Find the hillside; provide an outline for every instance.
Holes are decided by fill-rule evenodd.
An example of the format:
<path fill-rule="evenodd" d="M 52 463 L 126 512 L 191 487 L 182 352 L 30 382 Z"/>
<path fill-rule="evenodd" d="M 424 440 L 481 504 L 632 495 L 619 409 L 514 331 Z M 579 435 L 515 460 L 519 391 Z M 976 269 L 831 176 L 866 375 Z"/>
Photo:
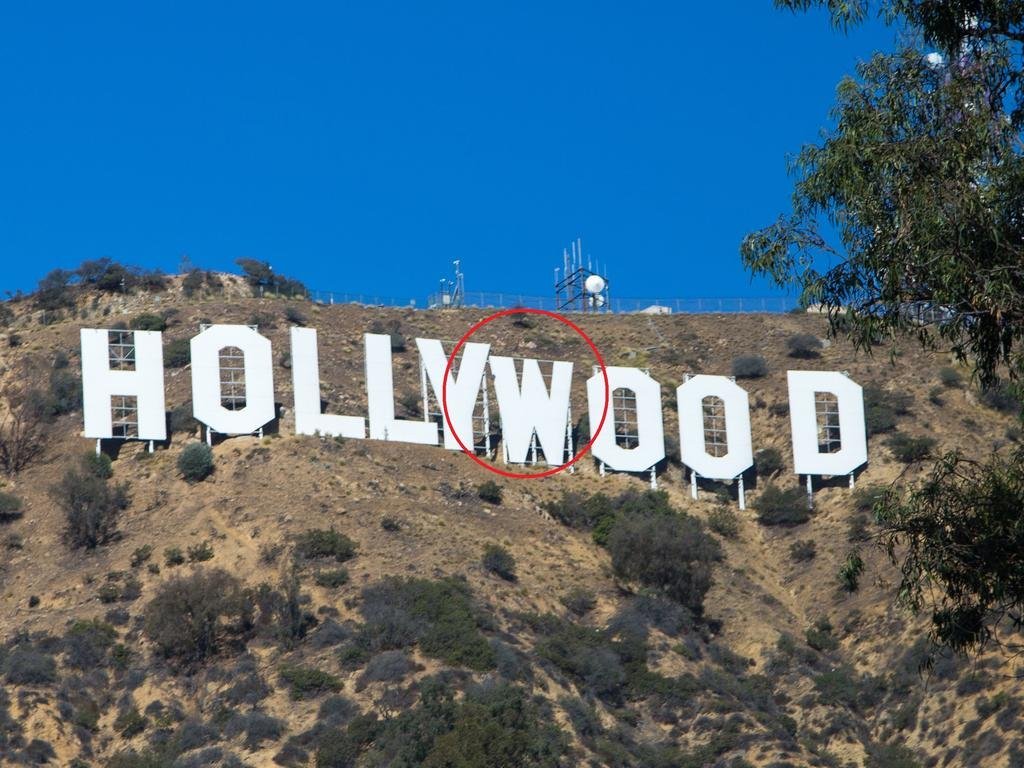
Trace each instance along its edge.
<path fill-rule="evenodd" d="M 776 477 L 758 477 L 742 513 L 724 489 L 703 488 L 696 502 L 671 457 L 657 479 L 664 496 L 647 496 L 648 478 L 599 471 L 589 457 L 568 473 L 537 481 L 505 481 L 453 451 L 387 442 L 297 437 L 292 429 L 288 329 L 296 321 L 318 329 L 323 397 L 332 413 L 366 415 L 361 335 L 370 330 L 396 333 L 407 342 L 394 356 L 399 416 L 418 417 L 419 372 L 414 337 L 456 340 L 487 312 L 467 309 L 433 312 L 249 298 L 243 285 L 227 277 L 224 291 L 185 297 L 176 281 L 164 292 L 125 295 L 83 292 L 72 311 L 42 314 L 29 300 L 5 303 L 11 314 L 0 338 L 3 386 L 47 388 L 77 371 L 79 328 L 131 324 L 142 314 L 166 319 L 165 346 L 196 334 L 201 323 L 254 323 L 273 342 L 280 424 L 263 437 L 233 437 L 215 443 L 213 474 L 192 485 L 181 476 L 177 457 L 197 434 L 180 409 L 169 444 L 149 454 L 140 442 L 114 449 L 107 488 L 127 482 L 127 502 L 108 541 L 90 550 L 68 546 L 60 494 L 51 490 L 93 445 L 81 437 L 81 411 L 72 405 L 50 416 L 43 453 L 1 487 L 23 504 L 3 525 L 0 753 L 5 765 L 112 766 L 558 765 L 633 766 L 1023 766 L 1020 663 L 994 650 L 973 663 L 942 656 L 923 674 L 925 621 L 892 607 L 896 571 L 871 541 L 870 496 L 878 487 L 915 480 L 922 468 L 897 460 L 888 444 L 894 434 L 935 438 L 935 452 L 955 447 L 976 456 L 1020 438 L 1015 417 L 986 403 L 945 354 L 921 351 L 910 339 L 894 355 L 857 353 L 843 341 L 827 343 L 816 359 L 791 359 L 786 342 L 797 333 L 825 337 L 826 321 L 814 314 L 762 315 L 597 316 L 578 319 L 610 364 L 644 367 L 662 384 L 670 446 L 678 424 L 669 395 L 686 373 L 730 374 L 734 357 L 757 353 L 767 361 L 767 375 L 739 382 L 750 394 L 754 450 L 778 449 L 784 465 Z M 758 500 L 770 485 L 794 489 L 786 398 L 786 369 L 843 370 L 862 385 L 888 394 L 879 433 L 869 436 L 870 461 L 852 493 L 843 479 L 818 488 L 810 520 L 788 526 L 758 522 Z M 695 529 L 716 547 L 702 614 L 615 572 L 609 547 L 596 543 L 578 508 L 597 493 L 609 500 L 613 511 L 666 505 L 708 524 Z M 497 353 L 575 361 L 574 403 L 582 414 L 592 355 L 569 330 L 542 319 L 525 328 L 511 321 L 490 324 L 484 334 Z M 188 366 L 167 367 L 167 410 L 179 409 L 191 398 Z M 514 557 L 514 581 L 482 566 L 484 547 L 495 543 Z M 855 547 L 867 565 L 856 592 L 843 590 L 837 572 Z M 179 654 L 185 619 L 201 624 L 196 605 L 210 611 L 201 644 Z M 479 498 L 478 487 L 489 480 L 500 486 L 500 502 Z"/>

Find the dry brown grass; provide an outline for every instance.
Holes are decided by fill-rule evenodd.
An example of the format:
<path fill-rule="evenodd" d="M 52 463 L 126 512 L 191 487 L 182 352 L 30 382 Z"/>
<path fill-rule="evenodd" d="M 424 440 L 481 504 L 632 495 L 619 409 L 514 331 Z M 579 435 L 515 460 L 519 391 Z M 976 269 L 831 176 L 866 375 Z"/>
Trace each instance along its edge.
<path fill-rule="evenodd" d="M 261 547 L 288 542 L 307 529 L 336 527 L 359 545 L 347 585 L 330 589 L 316 586 L 310 570 L 302 581 L 313 611 L 355 621 L 360 588 L 385 576 L 464 576 L 482 603 L 499 618 L 520 611 L 567 615 L 560 598 L 576 586 L 594 591 L 598 604 L 585 620 L 599 626 L 623 604 L 623 586 L 612 577 L 607 553 L 583 535 L 552 522 L 540 506 L 568 489 L 614 495 L 647 479 L 613 474 L 601 478 L 588 458 L 575 474 L 528 482 L 504 481 L 501 506 L 445 495 L 443 483 L 473 487 L 493 477 L 459 453 L 395 443 L 324 440 L 292 436 L 290 370 L 275 368 L 277 399 L 285 408 L 279 436 L 228 438 L 214 447 L 215 472 L 193 488 L 174 469 L 183 435 L 150 457 L 139 444 L 124 445 L 114 461 L 114 481 L 131 483 L 131 508 L 120 518 L 120 539 L 91 553 L 71 552 L 61 541 L 61 516 L 45 491 L 89 443 L 79 437 L 80 413 L 62 418 L 42 457 L 3 486 L 25 500 L 24 516 L 1 532 L 19 534 L 24 548 L 5 551 L 0 621 L 4 637 L 20 631 L 62 634 L 72 620 L 105 615 L 96 591 L 111 571 L 129 571 L 133 551 L 149 543 L 161 562 L 163 549 L 212 542 L 215 554 L 209 565 L 226 569 L 249 584 L 278 580 L 287 551 L 272 565 L 261 558 Z M 770 406 L 786 402 L 786 368 L 845 370 L 858 382 L 912 393 L 912 415 L 901 419 L 901 430 L 979 455 L 1003 438 L 1011 418 L 978 405 L 969 389 L 949 390 L 941 407 L 927 398 L 949 358 L 904 344 L 893 366 L 883 351 L 873 357 L 855 353 L 843 342 L 829 344 L 814 361 L 788 358 L 787 339 L 797 333 L 825 334 L 824 319 L 813 315 L 706 316 L 584 318 L 579 323 L 602 349 L 608 363 L 648 367 L 666 394 L 689 372 L 729 374 L 732 358 L 750 352 L 766 357 L 769 375 L 741 383 L 750 393 L 755 448 L 774 447 L 790 462 L 788 417 L 773 415 Z M 843 483 L 820 489 L 812 521 L 793 530 L 763 528 L 751 512 L 739 514 L 739 534 L 721 541 L 726 557 L 717 568 L 705 612 L 722 625 L 716 641 L 756 663 L 751 672 L 765 672 L 781 632 L 800 638 L 819 616 L 829 616 L 841 645 L 836 658 L 863 672 L 885 674 L 919 635 L 922 623 L 895 610 L 890 603 L 894 570 L 869 546 L 863 588 L 852 596 L 839 591 L 835 573 L 849 548 L 850 495 Z M 375 322 L 398 321 L 410 344 L 395 357 L 396 393 L 419 389 L 414 336 L 456 340 L 485 310 L 434 312 L 302 304 L 301 311 L 319 334 L 323 395 L 336 413 L 365 415 L 362 335 Z M 245 298 L 240 290 L 230 301 L 141 296 L 83 302 L 80 318 L 38 326 L 20 305 L 13 328 L 24 340 L 15 350 L 0 342 L 0 382 L 16 380 L 27 359 L 65 350 L 75 363 L 79 327 L 102 327 L 147 310 L 177 309 L 165 338 L 189 336 L 205 321 L 246 323 L 256 311 L 276 317 L 275 327 L 264 331 L 274 344 L 275 362 L 288 350 L 285 309 L 294 302 Z M 888 724 L 894 712 L 859 713 L 826 742 L 842 759 L 861 760 L 868 740 L 897 739 L 931 756 L 970 744 L 955 735 L 975 718 L 975 696 L 955 695 L 964 670 L 920 686 L 921 707 L 915 730 L 896 734 Z M 484 336 L 499 353 L 574 360 L 576 413 L 584 411 L 584 383 L 593 361 L 580 341 L 554 322 L 525 329 L 509 324 L 489 324 Z M 186 680 L 156 663 L 132 696 L 141 711 L 154 700 L 175 701 L 192 713 L 206 714 L 228 683 L 200 676 Z M 78 754 L 78 742 L 48 694 L 14 696 L 11 711 L 29 735 L 52 742 L 62 766 Z M 832 710 L 800 701 L 814 689 L 805 675 L 780 676 L 777 691 L 801 728 L 823 728 Z M 757 766 L 788 757 L 792 765 L 812 765 L 812 754 L 763 730 L 745 757 Z M 266 713 L 286 720 L 292 733 L 313 725 L 317 702 L 293 702 L 280 685 L 264 704 Z M 693 503 L 678 467 L 670 467 L 658 481 L 679 508 L 705 518 L 717 503 L 709 492 Z M 880 440 L 873 439 L 861 485 L 909 481 Z M 306 653 L 305 663 L 318 664 L 343 678 L 344 693 L 369 710 L 380 691 L 373 685 L 356 691 L 357 673 L 343 672 L 329 650 Z M 993 673 L 984 695 L 1024 693 L 1011 662 L 992 654 L 979 664 Z M 512 583 L 489 576 L 479 564 L 484 544 L 498 543 L 514 555 L 518 580 Z M 651 667 L 675 674 L 700 666 L 671 650 L 675 641 L 654 635 Z M 272 642 L 256 641 L 249 647 L 266 679 L 274 681 L 285 652 Z M 117 708 L 109 706 L 100 719 L 96 765 L 125 744 L 112 730 Z M 168 409 L 189 399 L 188 368 L 167 371 Z M 176 568 L 153 574 L 141 566 L 142 597 L 126 607 L 135 615 Z M 704 738 L 694 722 L 672 729 L 645 721 L 644 728 L 686 741 Z M 817 556 L 810 562 L 792 563 L 788 546 L 798 538 L 815 541 Z M 279 745 L 268 745 L 244 757 L 251 765 L 269 765 Z M 543 676 L 551 701 L 567 692 L 565 681 Z M 436 671 L 439 663 L 416 654 L 417 677 Z M 1008 765 L 1009 739 L 984 765 Z M 666 406 L 666 433 L 677 430 L 675 414 Z M 400 520 L 398 532 L 381 527 L 384 517 Z M 132 642 L 144 657 L 150 650 L 137 634 Z M 780 483 L 798 482 L 784 469 Z"/>

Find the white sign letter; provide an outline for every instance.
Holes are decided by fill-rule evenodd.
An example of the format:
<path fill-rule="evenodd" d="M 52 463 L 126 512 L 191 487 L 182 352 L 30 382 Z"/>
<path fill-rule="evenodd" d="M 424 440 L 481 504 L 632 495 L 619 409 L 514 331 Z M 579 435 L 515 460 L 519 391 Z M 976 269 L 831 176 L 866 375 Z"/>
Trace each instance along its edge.
<path fill-rule="evenodd" d="M 217 432 L 232 435 L 251 434 L 275 418 L 272 351 L 271 341 L 246 325 L 214 325 L 207 328 L 191 340 L 193 410 L 195 418 Z M 233 409 L 225 407 L 223 400 L 225 384 L 235 397 L 244 398 L 244 406 Z M 227 348 L 234 348 L 231 363 L 237 363 L 241 355 L 241 365 L 222 367 L 221 352 Z"/>
<path fill-rule="evenodd" d="M 448 413 L 459 437 L 468 448 L 474 441 L 472 417 L 481 387 L 490 345 L 470 342 L 463 345 L 461 358 L 458 362 L 458 375 L 454 377 L 450 371 L 446 388 Z M 437 402 L 441 404 L 444 372 L 447 365 L 447 357 L 440 342 L 436 340 L 416 338 L 416 344 Z M 446 448 L 453 450 L 462 450 L 445 419 L 444 426 L 444 443 Z"/>
<path fill-rule="evenodd" d="M 851 473 L 867 461 L 867 446 L 862 387 L 840 372 L 801 371 L 788 371 L 788 383 L 790 414 L 795 474 L 838 476 Z M 815 393 L 826 393 L 835 396 L 838 409 L 838 425 L 841 448 L 835 452 L 821 452 L 819 446 L 818 418 Z"/>
<path fill-rule="evenodd" d="M 114 438 L 111 409 L 113 396 L 135 397 L 136 401 L 137 435 L 140 440 L 166 440 L 166 426 L 161 332 L 155 331 L 109 331 L 101 329 L 80 329 L 84 423 L 84 436 L 90 438 Z M 132 358 L 122 357 L 126 364 L 120 369 L 110 370 L 109 333 L 133 336 L 134 349 Z"/>
<path fill-rule="evenodd" d="M 665 457 L 664 431 L 661 401 L 661 387 L 658 382 L 637 368 L 625 367 L 607 367 L 610 395 L 618 389 L 626 389 L 633 393 L 635 399 L 638 445 L 628 449 L 618 445 L 616 439 L 614 407 L 609 401 L 605 423 L 592 446 L 593 455 L 613 470 L 639 472 L 650 469 Z M 599 373 L 587 380 L 590 428 L 595 431 L 600 421 L 605 402 L 604 377 Z"/>
<path fill-rule="evenodd" d="M 740 476 L 753 462 L 748 393 L 725 376 L 695 375 L 677 388 L 677 405 L 679 417 L 681 461 L 699 475 L 710 479 L 725 480 Z M 720 432 L 723 427 L 727 452 L 720 456 L 710 453 L 706 444 L 706 425 L 705 404 L 714 412 L 713 418 L 721 420 L 717 426 Z"/>
<path fill-rule="evenodd" d="M 549 394 L 537 359 L 523 359 L 522 387 L 520 388 L 513 358 L 492 355 L 490 362 L 501 420 L 502 439 L 506 460 L 513 463 L 525 463 L 535 431 L 548 464 L 556 467 L 563 463 L 568 417 L 569 399 L 573 366 L 571 362 L 554 361 Z"/>
<path fill-rule="evenodd" d="M 338 436 L 346 438 L 364 439 L 366 435 L 365 419 L 360 417 L 324 414 L 321 407 L 317 333 L 315 329 L 291 327 L 291 351 L 295 414 L 295 429 L 297 434 Z"/>
<path fill-rule="evenodd" d="M 365 337 L 365 364 L 369 419 L 369 434 L 372 439 L 431 445 L 437 445 L 437 430 L 434 422 L 401 420 L 395 418 L 391 341 L 389 334 L 374 334 L 366 333 Z"/>

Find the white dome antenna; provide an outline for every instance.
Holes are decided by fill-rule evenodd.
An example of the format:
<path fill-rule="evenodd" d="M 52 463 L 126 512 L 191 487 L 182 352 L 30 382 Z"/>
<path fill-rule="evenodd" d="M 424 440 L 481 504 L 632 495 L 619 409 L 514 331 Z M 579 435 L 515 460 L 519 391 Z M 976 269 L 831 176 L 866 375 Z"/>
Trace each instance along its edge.
<path fill-rule="evenodd" d="M 581 238 L 577 238 L 571 245 L 571 249 L 563 249 L 563 267 L 555 269 L 555 286 L 556 310 L 584 312 L 610 311 L 609 284 L 606 272 L 601 274 L 599 264 L 595 266 L 592 257 L 583 258 Z"/>

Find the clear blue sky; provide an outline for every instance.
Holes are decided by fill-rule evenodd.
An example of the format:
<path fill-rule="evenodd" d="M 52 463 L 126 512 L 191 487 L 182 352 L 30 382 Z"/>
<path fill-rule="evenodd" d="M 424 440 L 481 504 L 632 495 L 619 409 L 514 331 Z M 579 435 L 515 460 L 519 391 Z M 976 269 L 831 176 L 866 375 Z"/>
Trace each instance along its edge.
<path fill-rule="evenodd" d="M 271 4 L 261 3 L 6 3 L 0 13 L 0 265 L 0 290 L 30 289 L 44 272 L 102 256 L 174 272 L 183 253 L 203 268 L 229 269 L 239 256 L 260 259 L 314 287 L 423 298 L 449 270 L 450 259 L 462 258 L 469 288 L 548 295 L 562 247 L 582 235 L 585 251 L 606 264 L 617 296 L 747 296 L 773 293 L 744 274 L 737 255 L 740 238 L 789 206 L 786 158 L 826 126 L 836 82 L 874 49 L 889 47 L 892 32 L 876 24 L 844 36 L 831 30 L 822 13 L 796 16 L 774 9 L 770 0 L 723 3 L 637 2 L 400 3 L 379 1 L 363 3 Z"/>

